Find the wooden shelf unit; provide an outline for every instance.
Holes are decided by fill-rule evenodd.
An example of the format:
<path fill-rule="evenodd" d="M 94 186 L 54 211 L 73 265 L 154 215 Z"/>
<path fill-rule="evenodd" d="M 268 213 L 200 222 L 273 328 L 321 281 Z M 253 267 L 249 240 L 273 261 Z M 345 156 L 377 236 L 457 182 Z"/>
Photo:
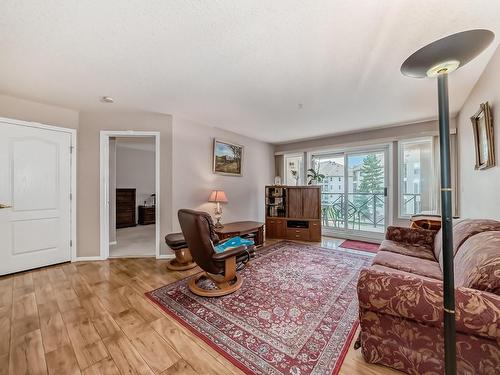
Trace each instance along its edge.
<path fill-rule="evenodd" d="M 317 186 L 265 186 L 266 196 L 266 238 L 286 239 L 317 242 L 321 241 L 321 187 Z"/>

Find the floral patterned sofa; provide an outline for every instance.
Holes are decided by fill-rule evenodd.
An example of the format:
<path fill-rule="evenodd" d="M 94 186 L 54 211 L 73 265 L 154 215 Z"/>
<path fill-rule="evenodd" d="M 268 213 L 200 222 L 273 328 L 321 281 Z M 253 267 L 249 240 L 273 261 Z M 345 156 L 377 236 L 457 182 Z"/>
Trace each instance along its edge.
<path fill-rule="evenodd" d="M 362 353 L 367 362 L 385 365 L 410 374 L 444 374 L 442 254 L 441 233 L 430 230 L 389 227 L 371 267 L 362 271 L 359 278 L 358 285 Z M 457 344 L 457 365 L 459 374 L 500 374 L 500 222 L 492 220 L 464 220 L 454 223 L 455 284 Z"/>

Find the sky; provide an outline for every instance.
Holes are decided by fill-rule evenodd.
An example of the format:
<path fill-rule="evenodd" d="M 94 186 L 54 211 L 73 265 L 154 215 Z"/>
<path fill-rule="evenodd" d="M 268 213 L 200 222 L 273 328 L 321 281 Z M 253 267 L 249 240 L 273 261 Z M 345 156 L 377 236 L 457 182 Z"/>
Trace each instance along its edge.
<path fill-rule="evenodd" d="M 363 160 L 366 156 L 366 154 L 362 154 L 358 155 L 348 155 L 348 159 L 349 167 L 353 167 L 358 166 L 363 164 Z M 321 157 L 321 161 L 323 162 L 328 161 L 332 161 L 338 163 L 336 164 L 344 165 L 344 160 L 343 156 L 341 157 Z"/>
<path fill-rule="evenodd" d="M 228 156 L 234 157 L 233 151 L 232 151 L 230 147 L 225 144 L 220 143 L 216 143 L 216 155 L 219 156 L 227 155 Z"/>

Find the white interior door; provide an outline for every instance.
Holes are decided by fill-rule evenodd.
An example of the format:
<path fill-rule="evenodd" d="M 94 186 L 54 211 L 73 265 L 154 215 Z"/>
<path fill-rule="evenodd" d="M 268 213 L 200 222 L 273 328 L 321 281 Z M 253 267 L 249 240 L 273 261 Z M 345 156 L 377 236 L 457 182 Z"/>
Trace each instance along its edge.
<path fill-rule="evenodd" d="M 70 241 L 71 237 L 71 204 L 70 200 L 71 184 L 71 157 L 70 150 L 72 139 L 71 133 L 9 123 L 0 121 L 0 204 L 9 207 L 0 208 L 0 275 L 16 272 L 62 262 L 69 261 L 71 257 Z"/>

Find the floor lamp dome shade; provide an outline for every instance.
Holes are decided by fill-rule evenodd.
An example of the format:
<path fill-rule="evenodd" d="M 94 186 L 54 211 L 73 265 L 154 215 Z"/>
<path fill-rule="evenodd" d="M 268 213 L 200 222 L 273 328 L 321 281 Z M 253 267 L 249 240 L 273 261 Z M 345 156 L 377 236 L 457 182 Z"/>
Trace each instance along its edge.
<path fill-rule="evenodd" d="M 495 37 L 493 31 L 482 29 L 474 29 L 453 34 L 433 42 L 419 49 L 405 60 L 401 67 L 401 71 L 404 75 L 415 78 L 435 77 L 442 72 L 450 73 L 458 68 L 463 66 L 472 60 L 488 47 Z"/>

